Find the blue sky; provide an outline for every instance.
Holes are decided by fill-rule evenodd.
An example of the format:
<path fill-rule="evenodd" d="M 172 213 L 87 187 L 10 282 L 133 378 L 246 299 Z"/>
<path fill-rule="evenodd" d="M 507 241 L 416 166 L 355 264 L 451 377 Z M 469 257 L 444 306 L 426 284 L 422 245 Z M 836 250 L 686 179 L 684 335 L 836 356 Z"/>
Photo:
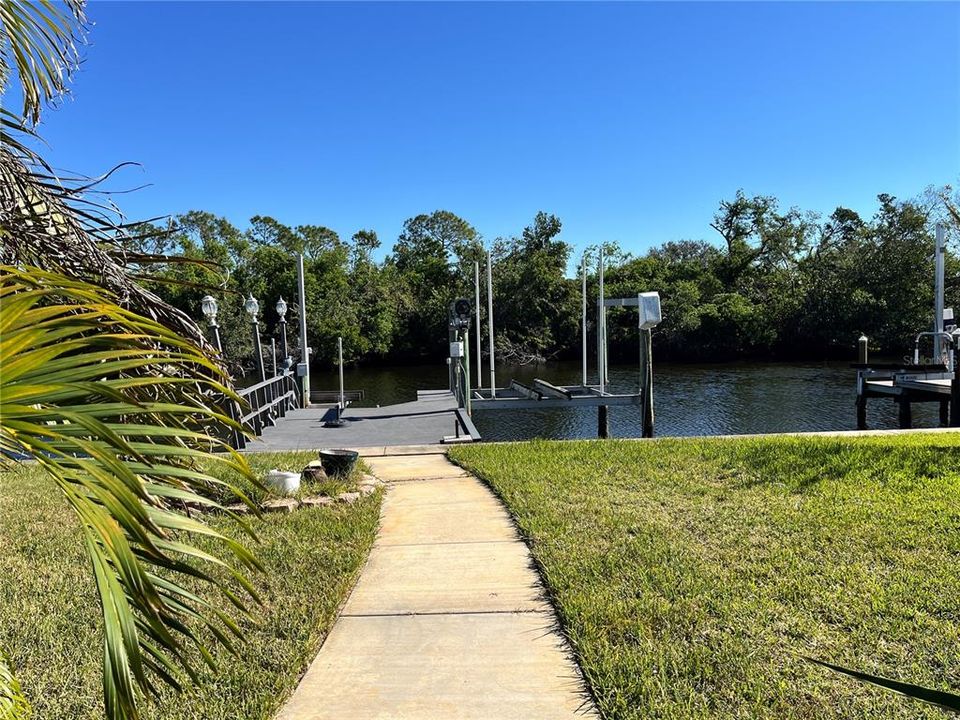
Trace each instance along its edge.
<path fill-rule="evenodd" d="M 360 227 L 375 229 L 389 249 L 407 217 L 443 207 L 468 219 L 487 238 L 518 233 L 540 209 L 557 214 L 565 224 L 562 237 L 576 246 L 615 240 L 634 253 L 668 240 L 712 237 L 708 224 L 719 202 L 737 191 L 777 195 L 783 205 L 828 212 L 839 203 L 872 215 L 877 192 L 913 197 L 927 185 L 960 181 L 960 4 L 880 3 L 393 4 L 94 2 L 88 12 L 95 23 L 71 99 L 45 117 L 46 155 L 57 167 L 95 175 L 124 160 L 143 163 L 112 181 L 114 189 L 152 183 L 150 188 L 116 198 L 131 219 L 202 209 L 227 216 L 242 228 L 253 214 L 269 214 L 288 224 L 326 224 L 347 238 Z"/>

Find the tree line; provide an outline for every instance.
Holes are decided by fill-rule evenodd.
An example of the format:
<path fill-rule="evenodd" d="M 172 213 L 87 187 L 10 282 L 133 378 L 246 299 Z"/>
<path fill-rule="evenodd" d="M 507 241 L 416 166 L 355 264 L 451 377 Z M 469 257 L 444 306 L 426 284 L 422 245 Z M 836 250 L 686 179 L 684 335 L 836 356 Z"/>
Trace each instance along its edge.
<path fill-rule="evenodd" d="M 225 357 L 241 374 L 252 365 L 252 335 L 243 302 L 250 293 L 261 302 L 261 334 L 279 338 L 279 321 L 274 305 L 281 295 L 290 304 L 288 343 L 297 353 L 297 253 L 304 254 L 308 344 L 313 348 L 313 362 L 322 366 L 334 363 L 337 336 L 343 337 L 346 363 L 438 361 L 446 355 L 448 304 L 458 296 L 473 297 L 473 262 L 484 264 L 488 249 L 492 256 L 497 359 L 526 362 L 579 356 L 581 297 L 580 258 L 561 236 L 561 218 L 540 211 L 518 235 L 485 241 L 467 220 L 443 209 L 409 218 L 384 260 L 373 259 L 381 243 L 375 231 L 360 229 L 348 239 L 321 225 L 288 226 L 271 217 L 253 216 L 246 231 L 208 212 L 190 211 L 130 241 L 140 253 L 178 256 L 189 261 L 140 267 L 141 277 L 151 290 L 188 314 L 198 318 L 202 295 L 216 295 Z M 604 243 L 606 296 L 624 297 L 648 290 L 659 290 L 665 319 L 653 336 L 658 358 L 680 361 L 723 361 L 737 359 L 799 360 L 852 357 L 859 334 L 868 334 L 874 351 L 895 356 L 910 349 L 915 332 L 929 328 L 933 298 L 933 225 L 939 221 L 948 227 L 947 299 L 960 304 L 960 276 L 958 196 L 948 186 L 905 201 L 880 193 L 877 212 L 868 218 L 841 206 L 825 218 L 796 208 L 782 209 L 776 197 L 740 193 L 719 203 L 706 239 L 665 242 L 635 257 L 616 243 Z M 636 351 L 636 317 L 618 310 L 607 321 L 612 358 L 632 358 Z M 598 245 L 588 249 L 589 343 L 594 345 Z"/>

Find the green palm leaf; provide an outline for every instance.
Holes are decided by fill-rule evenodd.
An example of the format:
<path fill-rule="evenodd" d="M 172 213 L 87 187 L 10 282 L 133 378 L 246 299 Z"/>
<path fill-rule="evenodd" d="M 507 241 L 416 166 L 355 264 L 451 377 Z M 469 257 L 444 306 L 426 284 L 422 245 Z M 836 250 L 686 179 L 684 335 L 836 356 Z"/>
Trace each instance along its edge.
<path fill-rule="evenodd" d="M 857 671 L 810 657 L 804 656 L 804 659 L 867 684 L 871 684 L 897 693 L 907 697 L 928 703 L 953 713 L 960 713 L 960 696 L 926 687 L 894 680 Z"/>
<path fill-rule="evenodd" d="M 30 709 L 18 683 L 2 653 L 0 653 L 0 720 L 25 720 L 29 715 Z"/>
<path fill-rule="evenodd" d="M 59 3 L 48 0 L 35 0 L 31 3 L 20 0 L 3 0 L 0 4 L 0 23 L 10 43 L 0 51 L 4 73 L 0 73 L 0 80 L 11 65 L 16 69 L 23 92 L 23 117 L 35 123 L 39 120 L 42 103 L 56 99 L 65 92 L 71 74 L 78 64 L 77 42 L 81 40 L 85 20 L 82 0 L 65 0 Z"/>
<path fill-rule="evenodd" d="M 138 718 L 137 704 L 142 694 L 156 692 L 156 680 L 179 688 L 183 674 L 196 680 L 196 658 L 213 665 L 211 641 L 232 650 L 232 638 L 243 637 L 237 622 L 191 588 L 198 582 L 223 592 L 241 616 L 247 616 L 247 602 L 259 599 L 245 572 L 261 568 L 255 556 L 241 544 L 184 512 L 185 502 L 223 510 L 211 496 L 242 492 L 197 464 L 200 459 L 253 480 L 245 461 L 223 440 L 225 428 L 239 429 L 226 407 L 239 401 L 218 366 L 199 348 L 159 323 L 121 307 L 105 289 L 49 271 L 0 265 L 0 451 L 7 457 L 31 456 L 50 473 L 79 518 L 104 616 L 104 699 L 110 720 Z M 198 538 L 211 539 L 219 549 L 214 552 L 197 547 Z M 252 538 L 253 532 L 234 515 Z"/>

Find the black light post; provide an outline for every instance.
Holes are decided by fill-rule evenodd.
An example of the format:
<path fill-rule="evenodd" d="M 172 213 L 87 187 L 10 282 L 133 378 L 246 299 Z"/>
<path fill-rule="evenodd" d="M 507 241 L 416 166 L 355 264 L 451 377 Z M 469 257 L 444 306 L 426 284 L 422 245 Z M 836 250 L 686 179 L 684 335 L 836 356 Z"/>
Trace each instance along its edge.
<path fill-rule="evenodd" d="M 218 310 L 218 306 L 216 300 L 211 295 L 207 295 L 201 299 L 201 309 L 208 322 L 208 324 L 213 333 L 214 340 L 214 344 L 218 352 L 222 355 L 223 351 L 219 331 L 219 327 L 216 322 L 216 318 Z"/>
<path fill-rule="evenodd" d="M 250 294 L 244 305 L 245 310 L 251 316 L 251 320 L 255 346 L 255 352 L 257 363 L 262 383 L 267 380 L 266 371 L 263 359 L 261 340 L 259 333 L 259 322 L 257 316 L 259 309 L 259 302 Z"/>
<path fill-rule="evenodd" d="M 281 330 L 281 348 L 284 360 L 284 366 L 287 367 L 289 358 L 287 342 L 286 323 L 285 317 L 287 310 L 287 304 L 281 296 L 275 307 L 277 313 L 279 317 L 279 322 Z"/>

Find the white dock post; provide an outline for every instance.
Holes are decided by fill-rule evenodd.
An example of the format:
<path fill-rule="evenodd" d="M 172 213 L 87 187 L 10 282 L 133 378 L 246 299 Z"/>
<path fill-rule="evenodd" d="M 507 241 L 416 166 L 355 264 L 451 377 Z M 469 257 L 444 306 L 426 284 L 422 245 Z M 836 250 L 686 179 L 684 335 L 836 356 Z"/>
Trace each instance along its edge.
<path fill-rule="evenodd" d="M 604 261 L 602 243 L 599 252 L 599 291 L 598 314 L 598 365 L 599 387 L 601 395 L 605 392 L 606 372 L 606 340 L 605 315 L 606 317 L 604 290 Z M 609 417 L 607 405 L 599 405 L 598 410 L 598 438 L 605 439 L 609 437 Z"/>
<path fill-rule="evenodd" d="M 489 350 L 490 376 L 490 397 L 495 399 L 496 395 L 495 364 L 494 341 L 494 327 L 493 304 L 492 281 L 492 266 L 491 253 L 487 252 L 487 292 L 488 314 Z"/>
<path fill-rule="evenodd" d="M 338 356 L 339 378 L 339 398 L 340 412 L 338 415 L 343 412 L 345 405 L 344 378 L 343 369 L 342 337 L 338 337 Z"/>
<path fill-rule="evenodd" d="M 582 279 L 582 385 L 586 387 L 588 382 L 587 371 L 587 264 L 586 251 L 583 252 L 581 267 Z"/>
<path fill-rule="evenodd" d="M 943 343 L 940 334 L 944 329 L 943 322 L 944 311 L 945 263 L 945 248 L 944 227 L 938 223 L 935 230 L 935 251 L 934 255 L 935 273 L 934 327 L 933 343 L 934 343 L 933 361 L 937 363 L 941 362 Z"/>
<path fill-rule="evenodd" d="M 601 393 L 605 392 L 606 374 L 606 334 L 605 319 L 606 313 L 605 309 L 604 286 L 604 257 L 602 244 L 599 253 L 599 291 L 598 314 L 598 365 L 599 387 Z"/>
<path fill-rule="evenodd" d="M 475 260 L 474 265 L 475 304 L 476 326 L 476 376 L 477 380 L 476 385 L 478 389 L 482 388 L 482 369 L 481 350 L 482 346 L 481 331 L 481 322 L 479 268 L 479 262 Z"/>
<path fill-rule="evenodd" d="M 301 253 L 298 257 L 298 288 L 300 311 L 299 323 L 300 327 L 301 362 L 305 364 L 305 371 L 301 378 L 302 396 L 301 407 L 307 407 L 310 403 L 310 352 L 307 343 L 306 304 L 303 255 Z"/>

